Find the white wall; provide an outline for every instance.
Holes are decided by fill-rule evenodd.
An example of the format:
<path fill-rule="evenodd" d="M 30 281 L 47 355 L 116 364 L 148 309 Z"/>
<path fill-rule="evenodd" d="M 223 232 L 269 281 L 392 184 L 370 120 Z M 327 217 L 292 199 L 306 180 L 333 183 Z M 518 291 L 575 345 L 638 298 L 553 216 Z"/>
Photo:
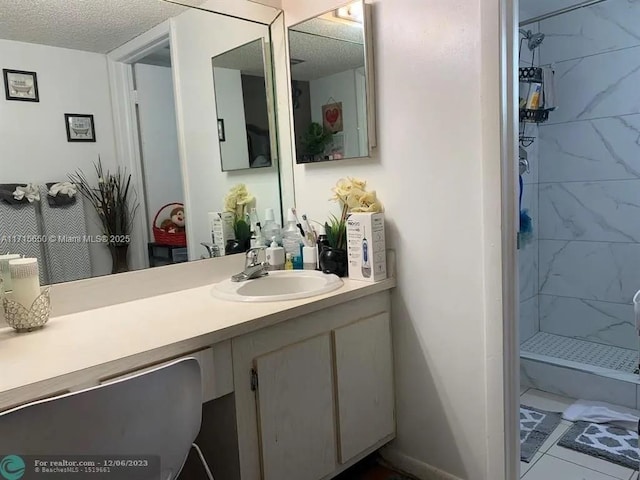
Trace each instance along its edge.
<path fill-rule="evenodd" d="M 184 179 L 187 226 L 190 259 L 197 259 L 204 251 L 199 244 L 203 241 L 211 241 L 207 212 L 223 209 L 223 199 L 230 187 L 238 183 L 245 183 L 257 199 L 257 206 L 259 213 L 269 206 L 280 212 L 279 179 L 277 165 L 271 167 L 230 172 L 221 172 L 220 151 L 217 138 L 217 122 L 211 58 L 222 53 L 268 34 L 267 26 L 192 10 L 172 19 L 171 38 L 178 128 L 182 133 L 179 138 L 182 169 Z"/>
<path fill-rule="evenodd" d="M 175 101 L 173 91 L 173 80 L 171 68 L 144 64 L 134 64 L 137 92 L 139 123 L 145 190 L 145 201 L 147 212 L 146 224 L 149 231 L 149 238 L 153 239 L 152 226 L 155 215 L 166 204 L 176 202 L 184 203 L 178 146 L 175 112 Z M 163 217 L 158 217 L 158 223 L 169 216 L 166 210 Z"/>
<path fill-rule="evenodd" d="M 310 97 L 312 117 L 312 121 L 323 125 L 322 106 L 331 103 L 342 102 L 343 120 L 343 131 L 337 135 L 344 135 L 345 157 L 357 157 L 365 155 L 366 149 L 360 154 L 358 106 L 358 96 L 356 90 L 356 70 L 349 70 L 310 81 Z M 366 123 L 364 129 L 366 133 Z"/>
<path fill-rule="evenodd" d="M 241 75 L 241 71 L 223 68 L 213 68 L 217 116 L 224 121 L 225 141 L 220 143 L 223 170 L 233 170 L 249 168 L 249 155 L 246 134 L 246 124 Z"/>
<path fill-rule="evenodd" d="M 40 102 L 1 101 L 0 128 L 0 183 L 34 182 L 41 183 L 67 180 L 67 175 L 81 168 L 90 179 L 94 173 L 93 164 L 101 157 L 104 168 L 115 169 L 116 163 L 112 110 L 105 55 L 81 51 L 6 40 L 0 40 L 0 56 L 3 68 L 32 71 L 37 73 Z M 94 115 L 96 138 L 96 143 L 67 143 L 64 113 L 85 113 Z M 110 256 L 105 246 L 93 243 L 90 247 L 93 271 L 97 275 L 110 273 Z M 92 211 L 87 224 L 91 234 L 101 233 Z"/>
<path fill-rule="evenodd" d="M 338 177 L 354 176 L 366 179 L 386 205 L 389 244 L 397 250 L 399 286 L 393 296 L 393 316 L 398 436 L 390 451 L 422 478 L 435 478 L 434 468 L 464 479 L 504 480 L 503 380 L 501 296 L 500 146 L 499 113 L 499 2 L 495 0 L 378 0 L 373 3 L 376 64 L 379 147 L 371 160 L 350 160 L 310 165 L 294 165 L 296 207 L 322 222 L 333 207 L 327 200 Z M 283 0 L 287 25 L 292 25 L 341 4 L 336 0 Z"/>

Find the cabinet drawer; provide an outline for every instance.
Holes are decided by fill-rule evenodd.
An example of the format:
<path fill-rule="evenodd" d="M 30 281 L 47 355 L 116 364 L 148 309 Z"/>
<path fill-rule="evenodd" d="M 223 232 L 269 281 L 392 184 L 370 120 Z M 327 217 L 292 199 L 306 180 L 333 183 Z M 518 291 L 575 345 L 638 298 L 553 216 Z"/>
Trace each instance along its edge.
<path fill-rule="evenodd" d="M 231 348 L 230 340 L 199 351 L 177 358 L 172 359 L 129 372 L 125 374 L 101 380 L 100 383 L 104 384 L 119 380 L 152 370 L 160 366 L 168 364 L 182 358 L 188 358 L 192 357 L 197 359 L 200 365 L 201 370 L 203 403 L 228 394 L 233 391 Z"/>

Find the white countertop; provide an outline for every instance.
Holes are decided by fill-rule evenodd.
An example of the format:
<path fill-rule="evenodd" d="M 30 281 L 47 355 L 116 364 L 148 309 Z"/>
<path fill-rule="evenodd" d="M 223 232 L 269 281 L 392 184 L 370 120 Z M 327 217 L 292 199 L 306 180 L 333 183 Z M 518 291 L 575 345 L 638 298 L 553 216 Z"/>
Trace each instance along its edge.
<path fill-rule="evenodd" d="M 8 327 L 0 329 L 0 407 L 16 404 L 16 398 L 33 399 L 36 391 L 54 393 L 65 387 L 69 380 L 80 371 L 99 379 L 120 372 L 134 360 L 149 364 L 185 354 L 243 334 L 335 305 L 393 288 L 396 284 L 395 278 L 376 283 L 369 283 L 346 279 L 341 288 L 327 294 L 305 299 L 274 303 L 237 303 L 216 299 L 211 294 L 211 285 L 175 292 L 52 318 L 44 328 L 33 332 L 20 334 Z"/>

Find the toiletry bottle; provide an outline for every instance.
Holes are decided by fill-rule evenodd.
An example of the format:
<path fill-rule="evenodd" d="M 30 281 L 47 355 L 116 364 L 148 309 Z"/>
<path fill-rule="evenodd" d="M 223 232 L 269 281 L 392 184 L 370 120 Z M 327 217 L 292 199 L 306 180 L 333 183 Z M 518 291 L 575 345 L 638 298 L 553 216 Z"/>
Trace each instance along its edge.
<path fill-rule="evenodd" d="M 317 270 L 318 266 L 318 251 L 316 246 L 307 246 L 305 245 L 302 250 L 303 266 L 303 270 Z"/>
<path fill-rule="evenodd" d="M 287 226 L 283 231 L 282 238 L 284 248 L 286 253 L 291 255 L 294 268 L 302 269 L 302 255 L 301 246 L 303 243 L 302 237 L 296 223 L 296 219 L 292 209 L 288 209 Z"/>
<path fill-rule="evenodd" d="M 269 265 L 269 270 L 280 270 L 284 269 L 285 265 L 285 253 L 284 248 L 279 246 L 276 240 L 276 236 L 273 236 L 271 245 L 266 250 L 266 260 Z"/>
<path fill-rule="evenodd" d="M 253 248 L 259 246 L 256 242 L 257 234 L 257 225 L 259 225 L 256 208 L 252 208 L 249 214 L 250 226 L 251 235 L 250 240 L 250 248 Z"/>
<path fill-rule="evenodd" d="M 366 236 L 366 231 L 363 227 L 362 253 L 362 265 L 361 270 L 363 277 L 368 278 L 371 276 L 371 264 L 369 258 L 369 247 L 368 242 Z"/>
<path fill-rule="evenodd" d="M 291 270 L 295 269 L 293 267 L 292 254 L 288 253 L 286 255 L 286 259 L 284 267 L 285 270 Z"/>
<path fill-rule="evenodd" d="M 256 229 L 254 241 L 254 247 L 265 247 L 267 246 L 265 238 L 263 234 L 260 222 L 256 222 Z"/>
<path fill-rule="evenodd" d="M 274 210 L 271 208 L 267 208 L 265 211 L 264 223 L 262 225 L 262 232 L 265 239 L 272 239 L 275 235 L 276 241 L 279 245 L 282 245 L 282 234 L 280 225 L 275 221 Z"/>

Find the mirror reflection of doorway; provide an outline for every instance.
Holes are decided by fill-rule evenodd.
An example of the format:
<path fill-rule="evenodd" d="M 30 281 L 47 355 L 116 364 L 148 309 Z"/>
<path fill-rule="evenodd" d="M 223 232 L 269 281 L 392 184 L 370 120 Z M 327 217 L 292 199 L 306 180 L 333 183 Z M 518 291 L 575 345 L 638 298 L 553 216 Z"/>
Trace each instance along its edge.
<path fill-rule="evenodd" d="M 156 246 L 152 227 L 157 213 L 163 211 L 158 217 L 157 224 L 171 218 L 173 213 L 184 201 L 183 185 L 179 158 L 170 45 L 166 44 L 153 51 L 133 65 L 133 71 L 140 151 L 140 155 L 146 223 L 149 237 L 149 262 L 151 266 L 182 262 L 187 260 L 187 248 L 182 245 Z"/>

